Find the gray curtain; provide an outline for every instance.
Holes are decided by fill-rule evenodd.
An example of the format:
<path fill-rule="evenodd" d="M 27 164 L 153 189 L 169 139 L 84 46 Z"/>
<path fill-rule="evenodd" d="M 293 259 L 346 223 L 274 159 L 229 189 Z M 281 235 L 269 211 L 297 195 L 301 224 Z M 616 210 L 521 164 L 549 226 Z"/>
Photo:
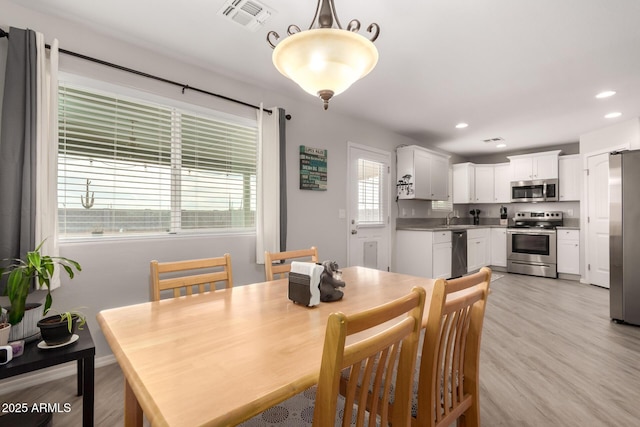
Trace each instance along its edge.
<path fill-rule="evenodd" d="M 286 165 L 286 117 L 285 110 L 279 107 L 279 130 L 280 166 L 280 251 L 286 251 L 287 233 L 287 200 Z"/>
<path fill-rule="evenodd" d="M 11 28 L 9 33 L 2 115 L 0 125 L 0 193 L 2 197 L 0 205 L 0 259 L 21 257 L 34 248 L 35 230 L 36 115 L 36 36 L 34 31 Z M 4 293 L 5 282 L 1 281 L 0 288 Z"/>

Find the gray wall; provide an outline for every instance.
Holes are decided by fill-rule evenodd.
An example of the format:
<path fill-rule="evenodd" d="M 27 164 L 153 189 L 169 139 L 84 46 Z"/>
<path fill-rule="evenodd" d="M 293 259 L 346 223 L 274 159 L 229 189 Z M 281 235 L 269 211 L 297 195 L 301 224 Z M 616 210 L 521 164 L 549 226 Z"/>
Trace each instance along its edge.
<path fill-rule="evenodd" d="M 321 259 L 332 259 L 345 266 L 347 258 L 347 221 L 338 217 L 338 209 L 346 209 L 347 192 L 346 161 L 348 140 L 392 152 L 397 145 L 417 143 L 373 124 L 340 115 L 331 110 L 324 112 L 318 100 L 303 93 L 296 99 L 287 98 L 279 94 L 150 52 L 94 32 L 90 29 L 53 17 L 32 12 L 6 0 L 0 0 L 0 26 L 7 30 L 11 26 L 34 29 L 43 33 L 48 43 L 55 37 L 60 40 L 60 47 L 215 92 L 223 93 L 253 104 L 264 102 L 265 106 L 281 106 L 294 117 L 287 124 L 288 219 L 288 248 L 318 246 Z M 95 317 L 100 310 L 149 301 L 149 260 L 169 260 L 218 255 L 229 252 L 232 256 L 235 285 L 240 285 L 263 280 L 263 267 L 255 264 L 255 235 L 234 236 L 172 236 L 150 239 L 110 240 L 93 240 L 61 244 L 61 254 L 79 261 L 84 269 L 73 281 L 63 280 L 63 286 L 54 292 L 54 307 L 62 310 L 84 306 L 100 357 L 111 353 L 101 333 Z M 189 92 L 182 96 L 180 89 L 60 54 L 60 71 L 88 76 L 227 112 L 255 118 L 255 110 Z M 305 145 L 328 149 L 328 192 L 298 190 L 298 145 Z M 4 70 L 5 54 L 0 59 L 0 69 Z M 42 293 L 31 296 L 30 300 L 42 299 Z"/>

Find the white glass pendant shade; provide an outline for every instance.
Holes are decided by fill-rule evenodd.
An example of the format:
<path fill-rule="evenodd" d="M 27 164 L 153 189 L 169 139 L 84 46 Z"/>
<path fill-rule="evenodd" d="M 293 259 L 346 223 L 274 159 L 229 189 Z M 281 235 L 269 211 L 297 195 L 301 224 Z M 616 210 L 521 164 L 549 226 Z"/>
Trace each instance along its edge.
<path fill-rule="evenodd" d="M 304 31 L 291 35 L 279 43 L 275 48 L 273 54 L 273 62 L 276 68 L 285 76 L 291 79 L 307 92 L 317 97 L 324 91 L 331 91 L 333 96 L 338 95 L 347 89 L 355 82 L 369 73 L 375 66 L 378 60 L 378 53 L 376 48 L 370 40 L 354 32 L 340 29 L 324 28 Z"/>

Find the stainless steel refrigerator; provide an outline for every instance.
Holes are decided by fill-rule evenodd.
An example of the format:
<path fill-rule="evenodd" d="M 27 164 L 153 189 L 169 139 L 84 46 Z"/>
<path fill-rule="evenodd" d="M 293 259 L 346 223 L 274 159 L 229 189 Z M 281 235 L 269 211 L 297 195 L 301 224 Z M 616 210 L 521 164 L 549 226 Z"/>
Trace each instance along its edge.
<path fill-rule="evenodd" d="M 610 316 L 613 320 L 636 325 L 640 325 L 640 150 L 612 152 L 609 158 L 610 223 Z"/>

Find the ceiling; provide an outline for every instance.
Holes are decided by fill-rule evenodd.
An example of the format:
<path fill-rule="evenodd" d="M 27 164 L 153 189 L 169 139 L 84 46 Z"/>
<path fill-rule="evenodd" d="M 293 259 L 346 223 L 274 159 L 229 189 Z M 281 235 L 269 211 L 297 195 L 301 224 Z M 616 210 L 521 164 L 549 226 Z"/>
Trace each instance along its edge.
<path fill-rule="evenodd" d="M 577 142 L 581 134 L 640 116 L 640 0 L 448 0 L 405 1 L 389 0 L 335 0 L 338 17 L 344 26 L 353 18 L 360 20 L 364 28 L 374 21 L 381 26 L 381 34 L 375 43 L 380 57 L 377 67 L 367 76 L 330 102 L 330 111 L 370 120 L 426 145 L 464 156 L 496 154 L 499 150 L 485 139 L 504 138 L 507 152 Z M 315 0 L 259 0 L 275 11 L 263 27 L 254 32 L 217 15 L 226 0 L 161 1 L 157 0 L 112 0 L 105 2 L 78 0 L 15 0 L 22 6 L 81 23 L 118 39 L 268 88 L 317 105 L 318 114 L 324 114 L 321 101 L 310 96 L 276 71 L 271 62 L 271 49 L 265 41 L 268 30 L 274 30 L 284 37 L 289 24 L 296 24 L 305 30 L 311 22 L 316 6 Z M 616 96 L 596 100 L 595 94 L 608 89 L 616 91 Z M 619 118 L 605 120 L 604 115 L 614 111 L 623 113 Z M 455 129 L 458 122 L 469 123 L 466 129 Z M 207 88 L 222 93 L 220 88 Z"/>

